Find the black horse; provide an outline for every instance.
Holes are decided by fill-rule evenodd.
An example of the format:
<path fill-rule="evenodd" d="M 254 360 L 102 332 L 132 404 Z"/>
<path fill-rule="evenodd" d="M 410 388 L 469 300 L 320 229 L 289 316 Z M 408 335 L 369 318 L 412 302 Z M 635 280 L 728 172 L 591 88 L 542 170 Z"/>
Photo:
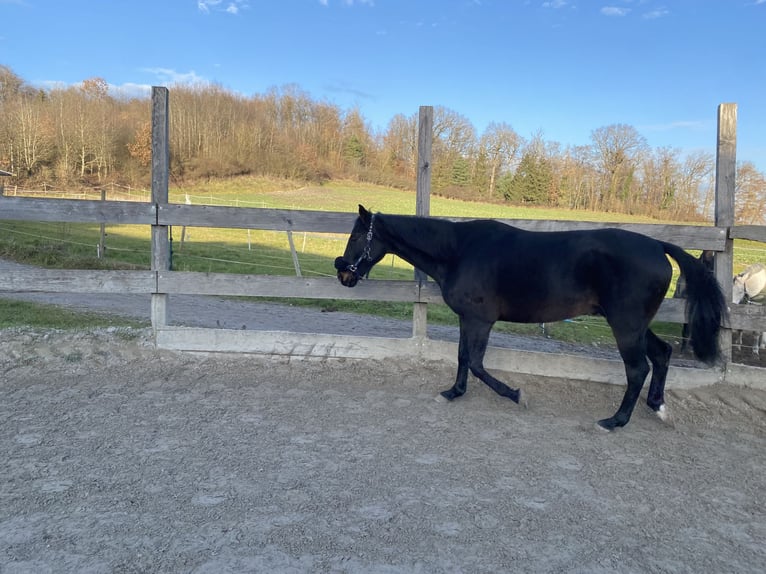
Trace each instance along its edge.
<path fill-rule="evenodd" d="M 468 370 L 500 395 L 519 403 L 521 392 L 506 385 L 485 371 L 483 360 L 492 326 L 498 320 L 525 323 L 553 322 L 581 315 L 604 315 L 612 330 L 627 373 L 627 389 L 616 415 L 598 422 L 608 431 L 628 423 L 649 370 L 647 356 L 653 367 L 647 403 L 663 420 L 668 416 L 664 403 L 664 387 L 672 348 L 648 328 L 662 301 L 671 281 L 672 269 L 666 255 L 670 255 L 680 266 L 687 283 L 687 311 L 693 351 L 699 359 L 711 365 L 719 357 L 718 334 L 726 306 L 719 284 L 705 266 L 678 246 L 620 229 L 550 232 L 529 232 L 492 220 L 457 222 L 433 218 L 372 213 L 361 206 L 343 256 L 335 260 L 338 278 L 344 286 L 353 287 L 388 253 L 393 253 L 429 275 L 439 284 L 444 301 L 459 317 L 460 329 L 457 377 L 453 386 L 440 394 L 451 400 L 466 393 Z"/>

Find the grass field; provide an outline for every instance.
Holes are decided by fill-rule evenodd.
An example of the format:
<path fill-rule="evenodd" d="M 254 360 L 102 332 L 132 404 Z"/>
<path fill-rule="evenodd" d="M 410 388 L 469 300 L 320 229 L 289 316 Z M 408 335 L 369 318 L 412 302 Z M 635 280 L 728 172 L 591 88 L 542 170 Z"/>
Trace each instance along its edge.
<path fill-rule="evenodd" d="M 0 328 L 4 328 L 20 326 L 53 329 L 76 329 L 106 327 L 130 327 L 134 328 L 147 327 L 148 323 L 137 321 L 132 321 L 123 317 L 113 316 L 97 313 L 89 313 L 69 311 L 53 305 L 10 300 L 0 298 Z M 20 323 L 19 318 L 24 318 Z"/>
<path fill-rule="evenodd" d="M 97 258 L 100 228 L 94 224 L 45 223 L 0 221 L 0 256 L 47 267 L 125 269 L 150 267 L 150 230 L 147 226 L 115 225 L 106 227 L 106 258 Z M 245 177 L 179 189 L 170 189 L 171 202 L 197 204 L 355 212 L 359 203 L 376 211 L 410 214 L 415 212 L 415 192 L 342 181 L 321 186 L 303 187 L 291 181 Z M 256 230 L 173 227 L 172 231 L 173 245 L 173 269 L 183 271 L 287 275 L 296 274 L 286 232 Z M 440 216 L 653 223 L 653 219 L 610 213 L 517 207 L 505 205 L 461 201 L 434 196 L 430 200 L 431 214 Z M 293 238 L 302 276 L 334 277 L 333 261 L 344 249 L 346 236 L 311 233 L 294 233 Z M 610 340 L 609 329 L 600 319 L 590 317 L 549 326 L 553 337 L 584 342 L 601 342 Z M 291 300 L 292 304 L 318 305 L 328 308 L 401 317 L 411 317 L 411 305 L 342 301 L 302 301 Z M 373 270 L 371 279 L 411 279 L 413 271 L 409 264 L 390 255 Z M 735 249 L 736 271 L 753 262 L 766 260 L 762 243 L 738 241 Z M 451 323 L 455 321 L 451 312 L 442 305 L 429 308 L 429 321 Z M 537 325 L 512 325 L 513 332 L 540 333 Z M 669 335 L 679 331 L 676 325 L 661 328 Z"/>

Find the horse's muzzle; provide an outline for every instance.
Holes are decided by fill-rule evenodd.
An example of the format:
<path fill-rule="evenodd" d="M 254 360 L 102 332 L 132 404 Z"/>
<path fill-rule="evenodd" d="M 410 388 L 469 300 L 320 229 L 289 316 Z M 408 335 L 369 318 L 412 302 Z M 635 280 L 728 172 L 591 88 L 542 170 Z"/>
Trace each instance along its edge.
<path fill-rule="evenodd" d="M 358 283 L 359 277 L 358 273 L 353 265 L 345 261 L 342 257 L 337 257 L 334 264 L 337 271 L 337 277 L 341 284 L 347 287 L 353 287 Z"/>

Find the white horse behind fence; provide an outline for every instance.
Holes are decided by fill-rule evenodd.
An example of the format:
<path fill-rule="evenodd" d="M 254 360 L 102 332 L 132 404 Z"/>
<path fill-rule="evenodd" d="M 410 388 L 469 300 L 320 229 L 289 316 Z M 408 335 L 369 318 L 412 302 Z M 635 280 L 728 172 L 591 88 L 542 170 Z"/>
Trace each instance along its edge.
<path fill-rule="evenodd" d="M 757 263 L 747 267 L 744 271 L 735 276 L 733 280 L 733 303 L 738 304 L 754 304 L 763 305 L 766 301 L 766 268 L 763 264 Z M 766 349 L 766 332 L 757 332 L 753 346 L 753 354 L 758 355 L 760 349 Z M 740 330 L 739 340 L 739 344 L 742 345 L 742 333 Z"/>

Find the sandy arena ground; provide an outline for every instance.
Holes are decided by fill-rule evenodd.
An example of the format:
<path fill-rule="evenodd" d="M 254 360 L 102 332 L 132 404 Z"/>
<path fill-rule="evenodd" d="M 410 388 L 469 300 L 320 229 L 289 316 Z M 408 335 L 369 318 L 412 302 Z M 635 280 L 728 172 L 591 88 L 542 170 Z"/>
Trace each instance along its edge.
<path fill-rule="evenodd" d="M 201 356 L 154 350 L 148 330 L 100 330 L 77 333 L 0 329 L 0 573 L 269 572 L 476 573 L 527 572 L 640 573 L 764 572 L 766 554 L 766 392 L 722 385 L 667 394 L 675 426 L 663 424 L 641 403 L 628 427 L 610 434 L 597 429 L 593 421 L 613 413 L 623 393 L 620 386 L 525 377 L 499 372 L 503 379 L 526 390 L 529 406 L 521 409 L 472 379 L 466 396 L 452 403 L 434 400 L 454 379 L 453 366 L 434 363 L 288 360 L 237 356 Z"/>

